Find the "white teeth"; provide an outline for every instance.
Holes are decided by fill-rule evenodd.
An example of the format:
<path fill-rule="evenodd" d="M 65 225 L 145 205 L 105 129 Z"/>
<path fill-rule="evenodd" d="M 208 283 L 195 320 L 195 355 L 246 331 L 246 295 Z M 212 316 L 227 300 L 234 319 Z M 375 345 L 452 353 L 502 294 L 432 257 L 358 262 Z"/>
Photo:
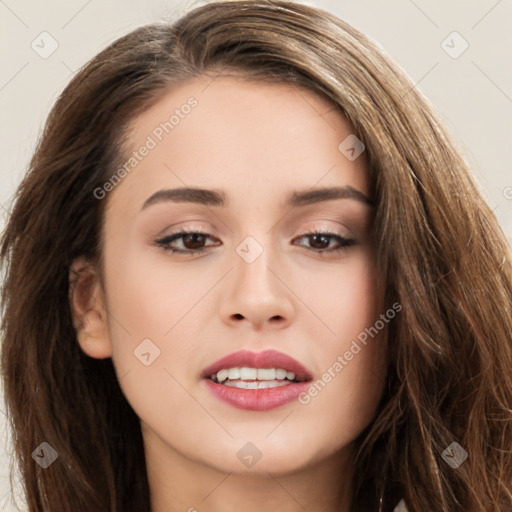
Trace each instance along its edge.
<path fill-rule="evenodd" d="M 228 378 L 231 380 L 240 378 L 240 368 L 232 368 L 228 370 Z"/>
<path fill-rule="evenodd" d="M 243 380 L 254 380 L 258 378 L 258 370 L 254 368 L 243 367 L 241 368 L 240 369 L 240 376 L 239 378 Z"/>
<path fill-rule="evenodd" d="M 267 368 L 269 369 L 258 369 L 257 372 L 257 376 L 258 380 L 275 380 L 276 376 L 276 370 L 272 368 Z"/>
<path fill-rule="evenodd" d="M 285 379 L 287 375 L 287 371 L 283 369 L 277 369 L 276 372 L 276 378 L 280 380 L 281 380 Z"/>
<path fill-rule="evenodd" d="M 220 383 L 221 382 L 227 379 L 229 373 L 227 369 L 221 369 L 217 374 L 217 379 Z"/>
<path fill-rule="evenodd" d="M 291 381 L 295 380 L 295 373 L 281 368 L 266 368 L 234 367 L 236 368 L 222 369 L 212 376 L 212 378 L 216 377 L 217 382 L 228 384 L 226 381 L 242 380 L 243 381 L 254 381 L 258 380 L 264 382 L 282 381 L 286 380 Z M 282 384 L 287 384 L 290 382 L 282 382 Z M 257 389 L 256 388 L 248 388 L 250 389 Z"/>
<path fill-rule="evenodd" d="M 249 382 L 241 380 L 234 381 L 227 381 L 223 384 L 228 386 L 233 387 L 244 389 L 259 389 L 280 387 L 284 386 L 289 385 L 289 382 L 283 381 L 276 381 L 278 380 L 270 381 L 255 381 Z"/>

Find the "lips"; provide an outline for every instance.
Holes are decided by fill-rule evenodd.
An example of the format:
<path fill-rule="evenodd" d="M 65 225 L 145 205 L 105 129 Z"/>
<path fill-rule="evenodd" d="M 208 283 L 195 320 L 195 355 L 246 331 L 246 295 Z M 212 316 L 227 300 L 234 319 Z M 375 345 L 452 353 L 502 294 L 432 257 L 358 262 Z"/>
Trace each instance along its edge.
<path fill-rule="evenodd" d="M 269 350 L 259 353 L 240 351 L 227 356 L 217 361 L 203 370 L 201 374 L 201 381 L 214 397 L 225 403 L 240 409 L 255 411 L 264 411 L 285 405 L 293 401 L 310 386 L 312 375 L 303 365 L 289 356 L 275 350 Z M 259 370 L 267 369 L 279 369 L 275 373 L 271 370 L 269 374 L 264 371 L 264 387 L 260 387 L 262 383 L 254 378 L 254 372 L 249 369 L 258 369 L 258 380 L 260 374 Z M 223 374 L 224 379 L 220 383 L 216 376 Z M 225 370 L 230 370 L 230 376 L 228 380 L 225 376 Z M 245 373 L 253 376 L 243 380 Z M 273 375 L 277 375 L 275 380 L 269 381 Z M 286 379 L 282 376 L 286 370 Z M 231 370 L 235 376 L 231 378 Z M 256 381 L 258 387 L 254 388 Z"/>
<path fill-rule="evenodd" d="M 280 352 L 272 350 L 268 350 L 258 353 L 242 350 L 222 358 L 203 370 L 201 374 L 201 378 L 209 378 L 221 370 L 238 367 L 259 368 L 281 368 L 289 372 L 294 372 L 296 381 L 307 381 L 312 379 L 312 375 L 304 366 L 294 359 Z"/>

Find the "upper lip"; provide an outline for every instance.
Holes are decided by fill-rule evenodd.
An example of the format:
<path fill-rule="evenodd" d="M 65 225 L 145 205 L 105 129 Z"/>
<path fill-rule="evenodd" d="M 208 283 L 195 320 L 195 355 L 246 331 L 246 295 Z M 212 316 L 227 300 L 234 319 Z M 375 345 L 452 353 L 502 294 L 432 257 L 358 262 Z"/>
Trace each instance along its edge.
<path fill-rule="evenodd" d="M 220 370 L 225 369 L 239 367 L 262 368 L 280 368 L 294 373 L 297 380 L 312 380 L 312 374 L 299 362 L 285 354 L 275 350 L 267 350 L 257 353 L 245 350 L 241 350 L 223 357 L 203 370 L 201 374 L 201 378 L 209 378 Z"/>

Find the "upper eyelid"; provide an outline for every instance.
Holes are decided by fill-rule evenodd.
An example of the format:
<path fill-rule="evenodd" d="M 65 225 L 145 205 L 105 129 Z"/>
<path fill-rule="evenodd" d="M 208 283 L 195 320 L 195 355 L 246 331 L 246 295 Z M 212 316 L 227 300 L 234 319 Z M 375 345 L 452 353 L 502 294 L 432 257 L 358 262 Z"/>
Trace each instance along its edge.
<path fill-rule="evenodd" d="M 336 234 L 340 234 L 340 236 L 352 236 L 352 230 L 344 223 L 340 222 L 340 220 L 330 220 L 322 219 L 320 220 L 307 220 L 305 223 L 306 227 L 301 228 L 299 231 L 308 232 L 320 230 L 333 232 L 338 230 L 339 228 L 332 227 L 332 224 L 336 224 L 343 227 L 344 230 L 347 231 L 346 235 L 339 233 L 333 233 Z M 182 222 L 176 223 L 169 233 L 169 235 L 178 233 L 183 231 L 186 232 L 204 232 L 210 235 L 212 231 L 223 231 L 210 225 L 204 224 L 199 221 L 190 220 L 190 221 L 185 220 Z M 189 221 L 193 225 L 186 225 Z M 297 231 L 298 229 L 293 228 L 293 231 Z M 233 230 L 229 229 L 229 230 L 232 234 Z M 199 222 L 198 224 L 194 224 L 194 222 Z"/>
<path fill-rule="evenodd" d="M 334 229 L 327 227 L 311 227 L 309 228 L 304 228 L 300 234 L 295 236 L 298 237 L 310 234 L 327 234 L 344 238 L 353 238 L 353 235 L 350 233 L 345 234 L 341 233 Z M 158 237 L 158 239 L 162 239 L 170 237 L 175 235 L 182 234 L 192 234 L 196 233 L 201 234 L 208 236 L 212 238 L 218 238 L 214 235 L 212 235 L 211 230 L 198 227 L 190 227 L 181 227 L 171 232 Z"/>

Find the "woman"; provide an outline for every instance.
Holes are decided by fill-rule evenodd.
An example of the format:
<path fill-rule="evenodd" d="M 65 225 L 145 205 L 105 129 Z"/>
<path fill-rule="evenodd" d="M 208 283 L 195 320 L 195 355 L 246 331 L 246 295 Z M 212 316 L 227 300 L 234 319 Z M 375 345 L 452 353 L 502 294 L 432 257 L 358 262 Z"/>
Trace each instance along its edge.
<path fill-rule="evenodd" d="M 30 511 L 322 510 L 328 511 L 504 511 L 512 507 L 512 342 L 512 293 L 511 256 L 505 238 L 438 117 L 400 69 L 363 35 L 328 12 L 290 2 L 237 1 L 214 3 L 195 9 L 174 23 L 142 27 L 108 46 L 75 76 L 53 108 L 27 174 L 19 188 L 1 246 L 6 275 L 2 293 L 4 338 L 2 360 L 7 405 Z"/>

